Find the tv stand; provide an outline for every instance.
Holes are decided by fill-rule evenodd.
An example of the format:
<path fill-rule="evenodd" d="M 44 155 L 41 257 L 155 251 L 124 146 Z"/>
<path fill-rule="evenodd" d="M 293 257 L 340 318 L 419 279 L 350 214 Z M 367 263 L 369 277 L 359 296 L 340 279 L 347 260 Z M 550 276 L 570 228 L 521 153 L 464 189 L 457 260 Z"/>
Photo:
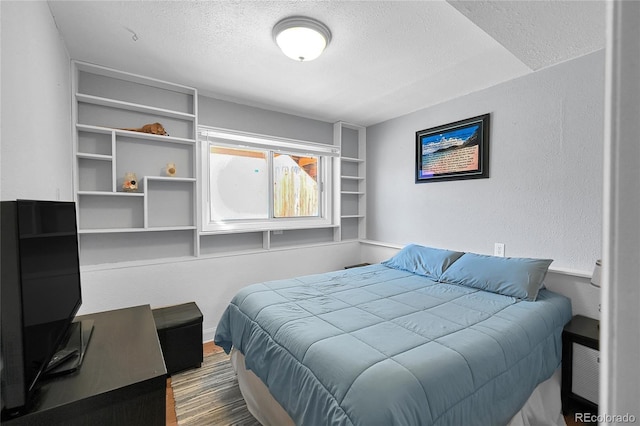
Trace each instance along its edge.
<path fill-rule="evenodd" d="M 92 333 L 94 325 L 94 320 L 82 320 L 75 321 L 71 324 L 65 341 L 54 356 L 53 360 L 59 359 L 61 360 L 45 370 L 45 379 L 48 378 L 71 373 L 77 370 L 82 364 Z"/>
<path fill-rule="evenodd" d="M 29 406 L 21 416 L 1 421 L 3 426 L 32 425 L 63 426 L 87 425 L 96 426 L 118 425 L 131 426 L 147 425 L 152 426 L 165 426 L 166 405 L 166 370 L 151 309 L 148 305 L 79 316 L 78 321 L 93 321 L 93 331 L 90 335 L 90 343 L 82 360 L 82 367 L 73 372 L 41 381 Z M 85 323 L 80 330 L 85 338 Z"/>

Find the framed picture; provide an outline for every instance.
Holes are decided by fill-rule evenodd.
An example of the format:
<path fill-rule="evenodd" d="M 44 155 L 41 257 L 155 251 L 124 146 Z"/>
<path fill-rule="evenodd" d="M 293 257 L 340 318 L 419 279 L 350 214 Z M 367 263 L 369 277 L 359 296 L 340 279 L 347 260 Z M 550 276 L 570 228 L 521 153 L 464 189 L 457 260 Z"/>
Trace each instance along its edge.
<path fill-rule="evenodd" d="M 489 132 L 490 114 L 483 115 L 416 132 L 416 172 L 415 179 L 416 183 L 484 178 L 489 178 Z"/>

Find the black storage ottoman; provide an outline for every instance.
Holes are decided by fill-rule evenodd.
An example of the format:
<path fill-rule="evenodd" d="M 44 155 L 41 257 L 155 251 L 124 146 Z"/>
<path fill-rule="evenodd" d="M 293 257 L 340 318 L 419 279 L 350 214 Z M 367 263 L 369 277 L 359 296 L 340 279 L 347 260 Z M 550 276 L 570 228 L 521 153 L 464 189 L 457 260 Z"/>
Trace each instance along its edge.
<path fill-rule="evenodd" d="M 203 319 L 202 313 L 194 301 L 184 304 L 154 309 L 152 310 L 163 355 L 168 375 L 190 368 L 197 368 L 201 366 L 203 359 L 202 327 Z"/>

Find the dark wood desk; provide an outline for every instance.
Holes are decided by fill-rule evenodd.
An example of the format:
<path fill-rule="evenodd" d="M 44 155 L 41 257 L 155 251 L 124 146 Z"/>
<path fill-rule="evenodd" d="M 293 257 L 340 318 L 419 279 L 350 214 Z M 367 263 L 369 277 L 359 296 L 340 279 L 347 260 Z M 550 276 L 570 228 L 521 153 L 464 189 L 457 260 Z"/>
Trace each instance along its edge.
<path fill-rule="evenodd" d="M 81 316 L 76 320 L 94 320 L 94 329 L 81 368 L 75 373 L 47 380 L 41 383 L 31 406 L 24 415 L 7 421 L 2 425 L 62 425 L 66 426 L 73 425 L 164 426 L 166 411 L 166 370 L 151 309 L 147 305 Z"/>

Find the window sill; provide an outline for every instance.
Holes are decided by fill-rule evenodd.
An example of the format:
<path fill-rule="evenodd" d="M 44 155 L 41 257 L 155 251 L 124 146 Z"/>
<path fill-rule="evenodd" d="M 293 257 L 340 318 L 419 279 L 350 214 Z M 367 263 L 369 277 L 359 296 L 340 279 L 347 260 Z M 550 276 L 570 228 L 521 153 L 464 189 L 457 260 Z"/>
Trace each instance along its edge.
<path fill-rule="evenodd" d="M 337 224 L 328 223 L 308 224 L 298 224 L 290 225 L 292 224 L 265 223 L 267 224 L 245 225 L 230 225 L 223 228 L 207 230 L 207 228 L 198 232 L 202 236 L 211 235 L 242 233 L 277 231 L 297 230 L 308 229 L 336 228 L 340 225 Z"/>

